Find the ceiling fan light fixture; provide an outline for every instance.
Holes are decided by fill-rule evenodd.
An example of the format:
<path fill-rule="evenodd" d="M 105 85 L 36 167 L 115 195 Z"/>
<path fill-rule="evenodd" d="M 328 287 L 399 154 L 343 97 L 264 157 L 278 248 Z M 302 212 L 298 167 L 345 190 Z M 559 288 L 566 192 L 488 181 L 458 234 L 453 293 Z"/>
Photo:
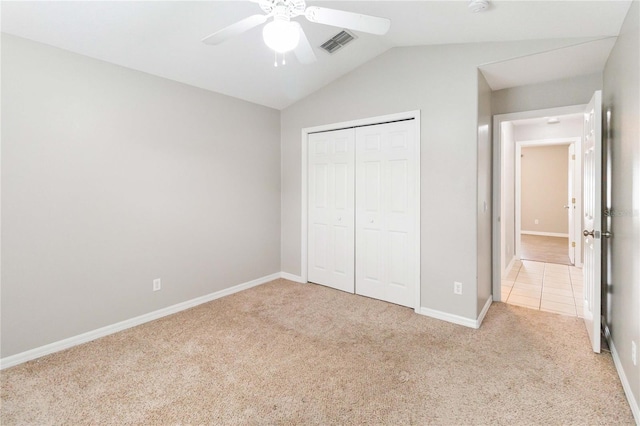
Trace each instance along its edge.
<path fill-rule="evenodd" d="M 275 19 L 272 21 L 265 25 L 263 29 L 263 38 L 266 45 L 273 50 L 279 53 L 284 53 L 295 49 L 299 43 L 300 37 L 298 26 L 294 23 L 288 20 L 282 19 Z"/>
<path fill-rule="evenodd" d="M 468 6 L 468 7 L 472 12 L 477 13 L 482 12 L 488 9 L 489 7 L 489 0 L 470 0 Z"/>

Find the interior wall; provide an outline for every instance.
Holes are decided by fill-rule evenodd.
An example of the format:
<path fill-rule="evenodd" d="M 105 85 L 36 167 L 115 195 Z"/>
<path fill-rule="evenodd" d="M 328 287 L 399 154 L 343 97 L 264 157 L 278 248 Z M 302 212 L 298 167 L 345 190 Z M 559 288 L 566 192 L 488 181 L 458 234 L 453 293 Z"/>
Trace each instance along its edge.
<path fill-rule="evenodd" d="M 2 34 L 2 298 L 1 303 L 2 358 L 185 301 L 280 271 L 280 111 L 245 102 L 15 37 Z M 162 290 L 152 293 L 152 279 L 161 278 Z"/>
<path fill-rule="evenodd" d="M 483 74 L 478 69 L 478 103 L 477 146 L 478 157 L 477 164 L 477 234 L 478 279 L 477 312 L 481 311 L 492 293 L 492 199 L 492 122 L 491 99 L 491 89 Z"/>
<path fill-rule="evenodd" d="M 567 210 L 563 207 L 568 204 L 568 145 L 555 145 L 549 146 L 521 147 L 521 232 L 564 234 L 569 235 Z"/>
<path fill-rule="evenodd" d="M 595 91 L 602 89 L 602 73 L 593 74 L 546 82 L 498 90 L 492 93 L 492 106 L 493 114 L 501 114 L 575 105 L 587 104 Z"/>
<path fill-rule="evenodd" d="M 301 132 L 303 128 L 421 109 L 421 305 L 425 308 L 470 319 L 477 319 L 478 278 L 477 234 L 478 218 L 478 147 L 477 121 L 478 117 L 478 65 L 538 52 L 570 44 L 571 40 L 559 41 L 547 40 L 503 43 L 482 43 L 394 48 L 297 103 L 282 111 L 282 271 L 296 275 L 301 275 Z M 453 281 L 463 283 L 463 295 L 453 295 Z"/>
<path fill-rule="evenodd" d="M 502 123 L 502 135 L 501 140 L 503 156 L 501 191 L 502 206 L 501 221 L 503 228 L 504 236 L 503 234 L 504 243 L 502 250 L 506 270 L 510 263 L 515 257 L 515 155 L 515 146 L 514 125 L 510 122 Z M 503 277 L 508 271 L 504 270 L 502 273 Z"/>
<path fill-rule="evenodd" d="M 631 345 L 634 340 L 640 352 L 640 261 L 640 159 L 640 102 L 640 2 L 634 0 L 604 70 L 603 110 L 605 115 L 609 112 L 611 117 L 609 150 L 611 174 L 610 189 L 611 204 L 607 206 L 610 212 L 609 229 L 613 234 L 613 238 L 607 240 L 610 270 L 606 282 L 609 303 L 605 311 L 605 319 L 629 386 L 636 409 L 636 421 L 640 422 L 640 358 L 634 366 L 631 357 Z"/>

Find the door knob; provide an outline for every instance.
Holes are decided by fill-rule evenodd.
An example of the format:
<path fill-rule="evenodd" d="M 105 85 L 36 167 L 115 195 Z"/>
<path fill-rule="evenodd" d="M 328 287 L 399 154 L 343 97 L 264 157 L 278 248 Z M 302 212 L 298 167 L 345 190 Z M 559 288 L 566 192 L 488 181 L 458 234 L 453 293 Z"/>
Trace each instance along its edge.
<path fill-rule="evenodd" d="M 565 205 L 563 206 L 565 209 L 569 209 L 571 207 L 569 205 Z"/>
<path fill-rule="evenodd" d="M 586 230 L 583 231 L 583 236 L 587 237 L 592 236 L 590 237 L 594 237 L 594 230 L 591 230 L 590 232 Z"/>
<path fill-rule="evenodd" d="M 601 233 L 602 236 L 606 238 L 610 238 L 614 236 L 613 235 L 611 232 L 605 231 Z"/>

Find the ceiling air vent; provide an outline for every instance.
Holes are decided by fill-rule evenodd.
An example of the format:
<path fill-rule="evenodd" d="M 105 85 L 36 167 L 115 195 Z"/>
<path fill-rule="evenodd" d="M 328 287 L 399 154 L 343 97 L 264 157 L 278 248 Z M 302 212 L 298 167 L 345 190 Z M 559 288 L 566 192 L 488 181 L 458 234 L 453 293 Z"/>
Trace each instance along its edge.
<path fill-rule="evenodd" d="M 356 38 L 353 34 L 345 30 L 344 30 L 334 36 L 321 45 L 321 48 L 328 52 L 330 54 L 332 54 L 343 47 L 347 44 L 352 41 Z"/>

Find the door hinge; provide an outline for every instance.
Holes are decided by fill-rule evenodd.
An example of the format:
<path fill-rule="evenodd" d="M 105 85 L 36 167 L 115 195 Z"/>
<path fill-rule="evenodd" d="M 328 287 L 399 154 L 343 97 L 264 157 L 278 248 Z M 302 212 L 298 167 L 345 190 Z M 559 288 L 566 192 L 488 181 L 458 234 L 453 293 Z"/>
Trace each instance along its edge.
<path fill-rule="evenodd" d="M 574 153 L 572 156 L 572 160 L 575 160 L 576 157 Z"/>
<path fill-rule="evenodd" d="M 576 202 L 576 198 L 572 198 L 572 203 L 575 204 Z"/>
<path fill-rule="evenodd" d="M 574 242 L 573 241 L 571 245 L 573 246 L 571 247 L 576 247 L 576 243 Z"/>

